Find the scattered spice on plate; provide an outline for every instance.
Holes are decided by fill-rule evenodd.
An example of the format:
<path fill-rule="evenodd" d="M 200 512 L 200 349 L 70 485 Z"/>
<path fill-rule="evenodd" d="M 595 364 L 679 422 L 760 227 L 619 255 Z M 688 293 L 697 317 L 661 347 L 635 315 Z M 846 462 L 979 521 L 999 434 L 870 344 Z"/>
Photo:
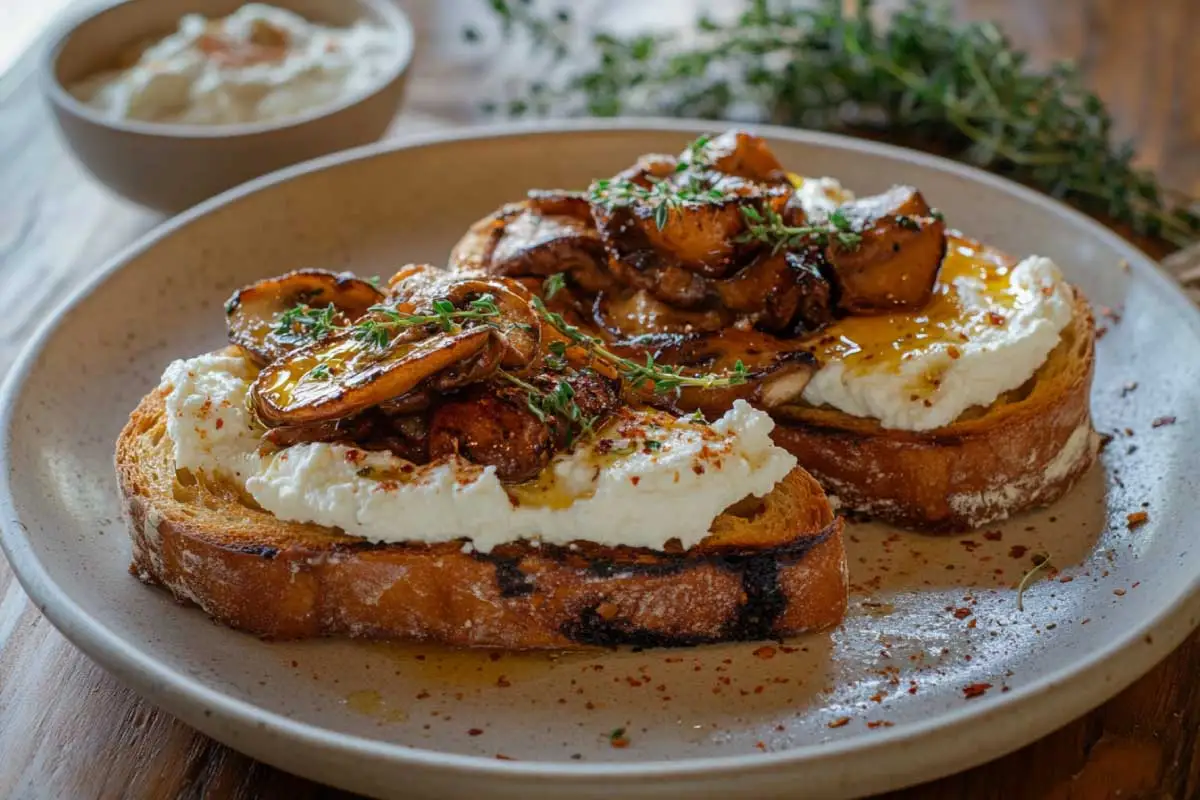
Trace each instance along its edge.
<path fill-rule="evenodd" d="M 1138 527 L 1148 522 L 1148 513 L 1144 510 L 1131 513 L 1127 515 L 1127 524 L 1128 528 L 1133 529 Z"/>
<path fill-rule="evenodd" d="M 843 727 L 849 723 L 850 719 L 849 717 L 840 717 L 828 723 L 826 727 L 833 728 L 839 728 Z"/>
<path fill-rule="evenodd" d="M 868 728 L 875 729 L 881 727 L 891 727 L 894 723 L 890 721 L 884 720 L 878 720 L 874 721 L 868 721 L 866 724 Z"/>
<path fill-rule="evenodd" d="M 1003 535 L 1001 531 L 997 530 L 991 531 L 986 531 L 982 534 L 984 538 L 989 541 L 998 541 L 1002 540 Z"/>
<path fill-rule="evenodd" d="M 753 651 L 753 655 L 758 658 L 765 660 L 773 658 L 776 654 L 776 648 L 771 646 L 761 646 Z"/>
<path fill-rule="evenodd" d="M 971 684 L 962 689 L 965 698 L 969 699 L 983 695 L 988 690 L 992 688 L 992 684 L 980 682 Z"/>
<path fill-rule="evenodd" d="M 485 732 L 481 729 L 477 728 L 472 728 L 467 731 L 468 735 L 473 737 L 481 735 Z"/>
<path fill-rule="evenodd" d="M 1176 421 L 1176 417 L 1169 415 L 1167 416 L 1162 416 L 1155 418 L 1152 422 L 1152 428 L 1157 428 L 1169 425 L 1173 425 Z"/>
<path fill-rule="evenodd" d="M 1029 549 L 1027 546 L 1021 545 L 1014 545 L 1010 548 L 1009 555 L 1011 558 L 1018 559 L 1023 558 Z"/>
<path fill-rule="evenodd" d="M 953 615 L 956 619 L 962 620 L 969 616 L 973 613 L 970 608 L 961 607 L 954 610 Z"/>

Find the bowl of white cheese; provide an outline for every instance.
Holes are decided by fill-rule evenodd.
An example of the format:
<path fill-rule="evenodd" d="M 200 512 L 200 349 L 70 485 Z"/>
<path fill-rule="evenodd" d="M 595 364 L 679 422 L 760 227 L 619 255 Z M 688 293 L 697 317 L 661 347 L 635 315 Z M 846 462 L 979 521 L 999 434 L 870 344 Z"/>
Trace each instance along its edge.
<path fill-rule="evenodd" d="M 402 100 L 405 75 L 413 53 L 413 31 L 406 17 L 388 0 L 272 0 L 271 4 L 224 0 L 127 0 L 62 25 L 43 62 L 43 88 L 63 137 L 85 168 L 113 191 L 137 203 L 167 213 L 177 212 L 231 187 L 284 166 L 379 139 L 396 115 Z"/>

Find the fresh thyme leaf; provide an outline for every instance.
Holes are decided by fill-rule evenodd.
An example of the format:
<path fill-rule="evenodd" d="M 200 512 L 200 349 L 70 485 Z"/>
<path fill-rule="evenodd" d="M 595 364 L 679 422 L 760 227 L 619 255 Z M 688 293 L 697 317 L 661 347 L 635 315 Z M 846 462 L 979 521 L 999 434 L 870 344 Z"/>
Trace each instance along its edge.
<path fill-rule="evenodd" d="M 303 340 L 319 341 L 335 331 L 335 316 L 338 310 L 333 306 L 316 308 L 300 303 L 278 315 L 272 332 L 278 336 L 293 337 Z"/>
<path fill-rule="evenodd" d="M 309 371 L 303 378 L 311 381 L 326 380 L 330 380 L 332 376 L 329 366 L 326 364 L 318 364 Z"/>
<path fill-rule="evenodd" d="M 539 77 L 540 91 L 511 101 L 522 112 L 602 116 L 670 116 L 719 120 L 748 117 L 799 127 L 888 134 L 888 138 L 938 152 L 1021 181 L 1089 212 L 1129 224 L 1134 231 L 1181 246 L 1200 239 L 1200 219 L 1191 200 L 1163 189 L 1150 172 L 1135 167 L 1135 150 L 1128 144 L 1114 141 L 1113 120 L 1104 103 L 1085 87 L 1077 67 L 1060 64 L 1038 71 L 992 22 L 958 23 L 945 3 L 918 0 L 902 5 L 881 25 L 874 0 L 818 0 L 808 3 L 743 0 L 742 13 L 698 21 L 695 35 L 659 34 L 617 35 L 589 30 L 590 36 L 574 36 L 521 0 L 491 0 L 507 36 L 519 30 L 536 50 L 552 54 L 556 65 Z"/>
<path fill-rule="evenodd" d="M 770 246 L 773 254 L 810 244 L 825 245 L 833 238 L 846 249 L 855 249 L 861 242 L 861 235 L 853 231 L 851 222 L 840 209 L 833 211 L 827 222 L 810 225 L 798 226 L 786 225 L 780 215 L 769 207 L 760 212 L 751 206 L 742 206 L 740 210 L 747 224 L 747 230 L 734 239 L 738 242 L 759 242 Z"/>
<path fill-rule="evenodd" d="M 646 439 L 644 442 L 644 447 L 649 450 L 654 451 L 658 451 L 662 449 L 662 444 L 659 440 Z"/>
<path fill-rule="evenodd" d="M 543 291 L 547 300 L 551 299 L 560 291 L 565 287 L 566 283 L 564 273 L 555 273 L 546 278 L 543 284 Z"/>
<path fill-rule="evenodd" d="M 726 374 L 681 375 L 675 367 L 657 364 L 652 355 L 647 354 L 644 364 L 616 354 L 606 348 L 601 340 L 591 336 L 566 321 L 561 314 L 549 311 L 539 297 L 531 301 L 537 313 L 565 337 L 588 350 L 593 356 L 614 366 L 623 378 L 636 388 L 649 384 L 656 394 L 664 394 L 686 386 L 710 389 L 744 384 L 748 378 L 748 373 L 743 363 L 739 360 L 732 371 Z"/>
<path fill-rule="evenodd" d="M 372 286 L 379 289 L 382 283 L 382 278 L 378 275 L 373 275 L 366 279 Z"/>

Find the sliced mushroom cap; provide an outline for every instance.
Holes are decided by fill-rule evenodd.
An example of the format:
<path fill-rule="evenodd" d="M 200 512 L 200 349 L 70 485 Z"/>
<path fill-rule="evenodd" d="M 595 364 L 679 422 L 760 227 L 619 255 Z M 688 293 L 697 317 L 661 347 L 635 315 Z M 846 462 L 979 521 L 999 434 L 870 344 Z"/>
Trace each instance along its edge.
<path fill-rule="evenodd" d="M 716 282 L 715 291 L 724 307 L 748 318 L 760 329 L 786 335 L 815 331 L 832 321 L 831 288 L 815 262 L 818 254 L 803 252 L 765 253 L 728 279 Z"/>
<path fill-rule="evenodd" d="M 699 148 L 688 148 L 680 157 L 681 161 L 691 164 L 696 163 L 721 172 L 764 183 L 789 184 L 787 173 L 764 139 L 744 131 L 730 130 L 712 139 Z"/>
<path fill-rule="evenodd" d="M 929 301 L 946 249 L 945 225 L 939 216 L 935 216 L 918 191 L 909 186 L 897 186 L 883 194 L 859 199 L 841 207 L 840 211 L 862 239 L 856 246 L 848 247 L 834 241 L 825 251 L 839 287 L 838 307 L 849 314 L 868 314 L 903 308 L 914 309 L 922 307 Z"/>
<path fill-rule="evenodd" d="M 647 334 L 663 333 L 672 334 L 686 334 L 696 332 L 711 332 L 719 330 L 732 322 L 732 316 L 719 309 L 690 310 L 678 308 L 662 301 L 643 289 L 624 289 L 597 294 L 593 306 L 593 319 L 598 326 L 612 336 L 621 339 Z"/>
<path fill-rule="evenodd" d="M 367 408 L 387 403 L 417 390 L 445 391 L 487 378 L 498 366 L 525 368 L 538 357 L 541 327 L 523 286 L 503 279 L 433 279 L 428 272 L 418 271 L 393 285 L 392 306 L 374 310 L 360 320 L 358 326 L 294 352 L 268 366 L 257 378 L 252 388 L 255 410 L 266 425 L 297 425 L 348 417 Z M 448 303 L 454 312 L 481 313 L 483 317 L 463 317 L 406 325 L 397 317 L 436 316 L 440 304 Z M 381 333 L 382 340 L 370 334 Z"/>
<path fill-rule="evenodd" d="M 251 388 L 255 411 L 261 420 L 269 426 L 306 424 L 343 418 L 407 393 L 435 374 L 475 355 L 491 343 L 495 334 L 491 327 L 481 326 L 422 338 L 401 336 L 384 349 L 347 331 L 309 346 L 271 364 L 258 375 Z"/>
<path fill-rule="evenodd" d="M 648 336 L 609 345 L 610 349 L 631 357 L 643 357 L 648 353 L 660 364 L 678 367 L 684 375 L 728 375 L 734 372 L 739 361 L 745 369 L 746 382 L 738 385 L 714 388 L 684 387 L 676 394 L 655 397 L 646 386 L 638 390 L 647 402 L 666 403 L 681 411 L 699 410 L 710 418 L 721 415 L 730 408 L 734 400 L 741 399 L 768 408 L 799 397 L 815 369 L 815 360 L 810 352 L 797 342 L 781 339 L 752 330 L 727 328 L 717 333 L 676 336 Z"/>
<path fill-rule="evenodd" d="M 301 270 L 257 282 L 236 291 L 226 304 L 227 329 L 230 341 L 245 350 L 258 365 L 266 365 L 311 341 L 313 315 L 299 314 L 290 323 L 282 315 L 300 305 L 316 311 L 332 306 L 335 312 L 329 321 L 336 325 L 345 325 L 358 319 L 372 306 L 383 300 L 383 295 L 375 286 L 348 273 L 337 273 L 321 270 Z"/>
<path fill-rule="evenodd" d="M 599 291 L 612 283 L 607 271 L 604 247 L 592 221 L 587 200 L 580 194 L 561 192 L 531 192 L 528 200 L 508 205 L 473 225 L 452 250 L 449 263 L 452 270 L 507 277 L 546 276 L 566 272 L 574 282 L 590 292 Z"/>
<path fill-rule="evenodd" d="M 508 367 L 524 367 L 536 358 L 540 339 L 541 321 L 530 305 L 533 295 L 520 281 L 497 277 L 465 276 L 424 266 L 406 268 L 394 276 L 389 286 L 388 302 L 404 313 L 429 314 L 435 302 L 447 301 L 460 310 L 470 308 L 471 304 L 484 298 L 491 299 L 499 315 L 486 321 L 499 335 L 497 343 L 500 347 L 499 364 Z M 464 365 L 457 373 L 466 374 L 471 371 Z"/>

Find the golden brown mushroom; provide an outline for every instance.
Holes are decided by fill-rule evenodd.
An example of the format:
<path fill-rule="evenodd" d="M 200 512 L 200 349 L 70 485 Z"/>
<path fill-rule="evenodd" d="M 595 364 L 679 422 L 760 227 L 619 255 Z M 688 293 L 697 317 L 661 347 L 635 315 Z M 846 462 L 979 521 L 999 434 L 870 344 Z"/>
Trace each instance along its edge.
<path fill-rule="evenodd" d="M 647 402 L 664 403 L 680 411 L 700 410 L 708 418 L 719 416 L 730 408 L 734 400 L 743 399 L 767 409 L 799 397 L 815 369 L 815 362 L 810 352 L 798 343 L 780 339 L 752 330 L 727 328 L 719 332 L 708 334 L 646 336 L 609 345 L 610 349 L 631 358 L 642 358 L 649 353 L 658 364 L 678 367 L 684 375 L 708 374 L 721 376 L 733 373 L 738 362 L 742 363 L 746 376 L 746 383 L 718 388 L 683 387 L 676 393 L 654 396 L 649 386 L 638 387 Z"/>
<path fill-rule="evenodd" d="M 235 292 L 225 306 L 229 340 L 244 350 L 261 367 L 287 354 L 311 340 L 314 326 L 329 323 L 326 327 L 343 326 L 357 320 L 372 306 L 383 300 L 383 294 L 371 284 L 350 274 L 311 269 L 296 271 L 256 282 Z"/>
<path fill-rule="evenodd" d="M 415 271 L 392 286 L 392 305 L 371 311 L 354 326 L 294 352 L 263 369 L 251 388 L 256 413 L 267 426 L 308 424 L 347 417 L 423 389 L 444 391 L 484 379 L 499 366 L 524 368 L 538 357 L 541 327 L 522 286 L 503 279 L 449 279 L 439 284 L 427 271 Z"/>
<path fill-rule="evenodd" d="M 451 251 L 450 270 L 508 277 L 545 277 L 559 273 L 567 273 L 575 283 L 590 293 L 601 290 L 610 284 L 603 245 L 593 224 L 587 199 L 579 193 L 532 191 L 526 201 L 509 204 L 474 224 Z"/>
<path fill-rule="evenodd" d="M 897 186 L 882 194 L 863 198 L 842 206 L 839 211 L 850 222 L 850 229 L 861 235 L 861 241 L 852 247 L 832 241 L 825 252 L 839 287 L 838 307 L 849 314 L 869 314 L 895 309 L 916 309 L 925 305 L 930 298 L 938 271 L 946 252 L 945 223 L 930 208 L 916 189 L 908 186 Z"/>
<path fill-rule="evenodd" d="M 744 131 L 729 130 L 697 147 L 690 147 L 680 156 L 680 160 L 688 164 L 763 183 L 790 184 L 787 173 L 764 139 Z"/>

